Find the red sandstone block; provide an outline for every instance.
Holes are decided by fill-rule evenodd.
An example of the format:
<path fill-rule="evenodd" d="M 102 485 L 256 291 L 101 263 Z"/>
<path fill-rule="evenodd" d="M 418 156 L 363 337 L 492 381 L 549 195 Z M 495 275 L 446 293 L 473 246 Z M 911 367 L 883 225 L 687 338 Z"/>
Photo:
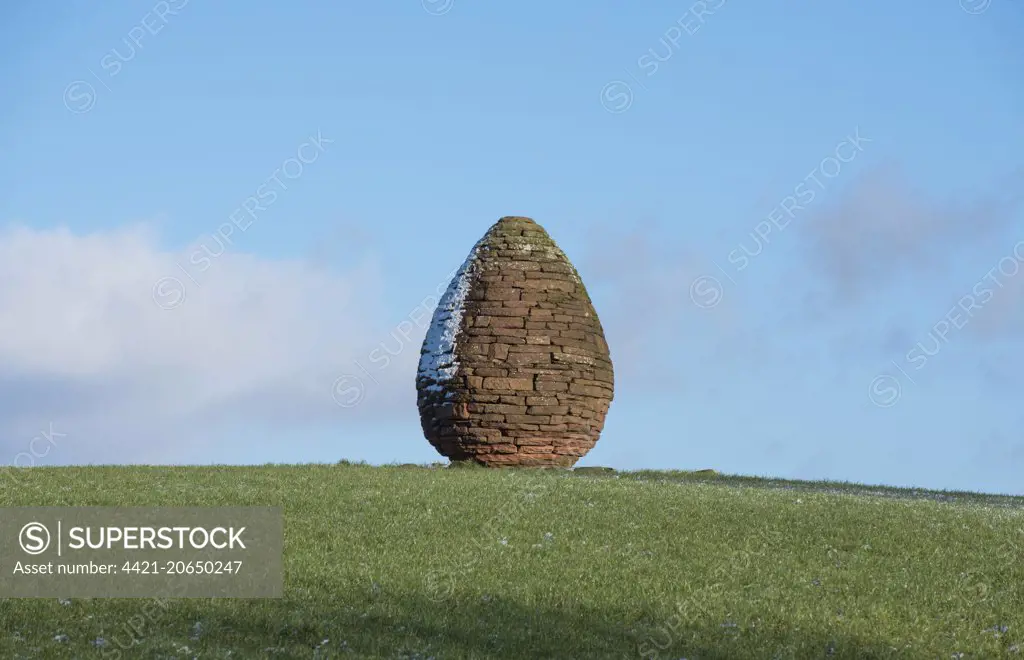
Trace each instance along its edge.
<path fill-rule="evenodd" d="M 490 413 L 509 414 L 525 414 L 528 407 L 524 406 L 505 404 L 484 404 L 483 407 L 484 408 L 478 412 Z"/>
<path fill-rule="evenodd" d="M 549 281 L 554 280 L 559 280 L 569 282 L 575 282 L 575 279 L 568 273 L 543 270 L 539 271 L 525 272 L 524 274 L 527 279 L 544 279 Z"/>
<path fill-rule="evenodd" d="M 520 317 L 488 316 L 490 317 L 480 317 L 477 321 L 477 325 L 488 325 L 494 328 L 523 328 L 525 320 Z M 484 324 L 480 323 L 480 318 L 486 318 L 486 323 Z"/>
<path fill-rule="evenodd" d="M 521 337 L 526 337 L 528 333 L 526 329 L 522 328 L 514 328 L 494 327 L 492 328 L 488 328 L 494 336 L 502 337 L 506 336 Z M 526 343 L 524 339 L 522 343 Z"/>
<path fill-rule="evenodd" d="M 593 366 L 595 365 L 595 359 L 589 356 L 583 355 L 578 355 L 571 353 L 565 352 L 565 348 L 561 351 L 552 353 L 552 358 L 554 362 L 577 364 L 583 364 Z"/>
<path fill-rule="evenodd" d="M 569 407 L 564 405 L 540 405 L 536 406 L 529 406 L 526 414 L 535 415 L 566 415 L 569 411 Z"/>
<path fill-rule="evenodd" d="M 519 283 L 519 287 L 526 291 L 541 291 L 545 292 L 558 291 L 566 293 L 570 293 L 575 292 L 576 288 L 575 283 L 569 281 L 545 278 L 546 279 L 527 279 Z"/>
<path fill-rule="evenodd" d="M 546 424 L 550 423 L 550 417 L 548 416 L 523 414 L 524 415 L 519 415 L 509 414 L 505 416 L 508 423 L 519 424 Z"/>
<path fill-rule="evenodd" d="M 537 262 L 518 260 L 510 260 L 502 263 L 501 265 L 503 269 L 526 271 L 537 271 L 542 269 L 542 265 Z"/>
<path fill-rule="evenodd" d="M 597 348 L 595 344 L 574 338 L 565 337 L 564 333 L 568 331 L 550 331 L 558 334 L 550 338 L 552 345 L 559 347 L 565 352 L 564 347 L 569 347 L 580 351 L 584 351 L 588 353 L 592 353 L 596 352 Z"/>
<path fill-rule="evenodd" d="M 501 431 L 498 429 L 493 429 L 474 427 L 466 433 L 462 435 L 463 442 L 489 443 L 498 441 L 501 437 Z"/>
<path fill-rule="evenodd" d="M 514 353 L 506 356 L 506 360 L 508 364 L 518 366 L 532 366 L 550 363 L 551 359 L 550 353 Z"/>
<path fill-rule="evenodd" d="M 503 428 L 504 432 L 516 432 L 514 433 L 525 432 L 538 431 L 540 427 L 536 424 L 526 423 L 514 423 L 505 421 Z"/>
<path fill-rule="evenodd" d="M 531 340 L 536 340 L 541 339 L 546 340 L 550 338 L 546 337 L 532 337 L 528 336 L 526 344 L 522 345 L 510 346 L 510 352 L 515 353 L 531 353 L 550 354 L 552 351 L 551 347 L 546 343 L 531 343 Z"/>
<path fill-rule="evenodd" d="M 520 436 L 515 438 L 515 444 L 520 447 L 531 446 L 551 446 L 553 442 L 552 439 L 544 434 L 539 434 L 539 437 Z"/>
<path fill-rule="evenodd" d="M 497 377 L 486 377 L 484 381 L 484 389 L 507 390 L 524 390 L 528 391 L 533 389 L 533 383 L 532 379 L 505 378 Z"/>
<path fill-rule="evenodd" d="M 482 287 L 485 293 L 483 299 L 491 301 L 502 300 L 520 300 L 521 292 L 519 289 L 503 286 L 489 286 L 485 288 Z M 470 288 L 472 292 L 473 287 Z"/>
<path fill-rule="evenodd" d="M 558 262 L 552 262 L 548 261 L 541 265 L 541 270 L 545 272 L 572 273 L 574 272 L 572 267 L 566 264 Z"/>
<path fill-rule="evenodd" d="M 581 378 L 578 378 L 573 382 L 578 385 L 591 386 L 601 388 L 605 390 L 610 394 L 612 391 L 612 386 L 606 382 L 598 380 L 594 380 Z"/>
<path fill-rule="evenodd" d="M 580 394 L 597 397 L 602 397 L 607 396 L 608 390 L 603 387 L 597 387 L 590 385 L 583 385 L 576 383 L 571 383 L 569 389 L 570 393 Z"/>
<path fill-rule="evenodd" d="M 518 317 L 522 318 L 525 314 L 525 310 L 506 307 L 491 308 L 493 309 L 480 310 L 479 316 L 498 317 Z"/>
<path fill-rule="evenodd" d="M 549 444 L 545 445 L 540 445 L 518 446 L 518 452 L 522 454 L 549 454 L 554 453 L 554 446 Z"/>

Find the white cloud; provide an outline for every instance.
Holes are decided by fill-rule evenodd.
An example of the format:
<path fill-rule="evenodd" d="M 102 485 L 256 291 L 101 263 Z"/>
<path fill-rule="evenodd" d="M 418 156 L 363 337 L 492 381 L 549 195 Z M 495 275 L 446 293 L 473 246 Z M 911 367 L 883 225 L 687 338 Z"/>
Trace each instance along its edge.
<path fill-rule="evenodd" d="M 216 258 L 194 285 L 178 268 L 175 254 L 159 249 L 155 235 L 143 226 L 79 236 L 66 229 L 44 230 L 15 227 L 0 231 L 0 403 L 0 464 L 7 465 L 50 423 L 70 438 L 60 452 L 51 452 L 44 462 L 96 461 L 100 462 L 173 461 L 202 436 L 196 427 L 207 420 L 256 422 L 298 418 L 312 422 L 365 416 L 373 406 L 343 410 L 331 399 L 334 379 L 382 339 L 378 327 L 380 271 L 373 260 L 366 260 L 341 275 L 298 261 L 270 261 L 230 252 Z M 154 284 L 163 277 L 179 277 L 187 288 L 183 304 L 164 310 L 154 301 Z M 415 361 L 412 356 L 380 382 L 387 399 L 406 375 L 411 389 Z"/>

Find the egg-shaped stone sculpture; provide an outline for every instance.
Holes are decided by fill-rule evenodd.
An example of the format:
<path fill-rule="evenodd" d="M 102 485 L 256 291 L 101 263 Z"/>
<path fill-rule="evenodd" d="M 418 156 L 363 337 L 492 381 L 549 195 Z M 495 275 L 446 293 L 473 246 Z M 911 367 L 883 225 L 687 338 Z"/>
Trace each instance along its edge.
<path fill-rule="evenodd" d="M 597 443 L 613 396 L 613 367 L 601 323 L 576 269 L 543 228 L 528 217 L 502 217 L 477 242 L 438 303 L 422 347 L 416 383 L 423 434 L 439 453 L 453 461 L 472 461 L 489 466 L 528 466 L 571 467 Z"/>

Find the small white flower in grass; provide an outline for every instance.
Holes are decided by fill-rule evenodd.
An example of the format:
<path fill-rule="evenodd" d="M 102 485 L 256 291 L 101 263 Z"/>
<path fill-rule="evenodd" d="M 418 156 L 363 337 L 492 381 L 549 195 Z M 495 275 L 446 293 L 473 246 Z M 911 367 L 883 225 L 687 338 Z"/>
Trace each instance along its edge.
<path fill-rule="evenodd" d="M 504 538 L 499 539 L 499 543 L 503 546 L 507 546 L 508 544 L 508 540 L 506 537 L 502 537 Z"/>
<path fill-rule="evenodd" d="M 106 641 L 103 637 L 99 637 L 92 641 L 92 646 L 99 648 L 106 646 Z"/>
<path fill-rule="evenodd" d="M 59 634 L 54 636 L 53 640 L 60 643 L 64 643 L 69 641 L 69 639 L 68 635 L 64 634 Z"/>
<path fill-rule="evenodd" d="M 548 542 L 553 542 L 554 538 L 553 534 L 547 531 L 544 535 L 544 540 Z"/>
<path fill-rule="evenodd" d="M 58 602 L 63 606 L 68 606 L 72 603 L 71 599 L 58 599 Z"/>

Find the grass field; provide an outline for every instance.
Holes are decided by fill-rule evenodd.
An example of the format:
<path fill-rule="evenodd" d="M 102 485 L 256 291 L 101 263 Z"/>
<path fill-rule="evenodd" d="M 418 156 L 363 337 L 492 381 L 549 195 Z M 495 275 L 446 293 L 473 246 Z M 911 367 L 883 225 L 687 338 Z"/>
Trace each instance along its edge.
<path fill-rule="evenodd" d="M 156 467 L 31 468 L 0 480 L 2 506 L 53 505 L 275 505 L 285 509 L 285 598 L 276 600 L 172 600 L 155 607 L 147 600 L 0 600 L 0 657 L 5 658 L 611 658 L 1024 658 L 1024 498 L 916 491 L 659 472 L 605 474 L 542 471 L 310 465 L 293 466 L 164 468 Z M 127 625 L 145 609 L 145 625 Z"/>

